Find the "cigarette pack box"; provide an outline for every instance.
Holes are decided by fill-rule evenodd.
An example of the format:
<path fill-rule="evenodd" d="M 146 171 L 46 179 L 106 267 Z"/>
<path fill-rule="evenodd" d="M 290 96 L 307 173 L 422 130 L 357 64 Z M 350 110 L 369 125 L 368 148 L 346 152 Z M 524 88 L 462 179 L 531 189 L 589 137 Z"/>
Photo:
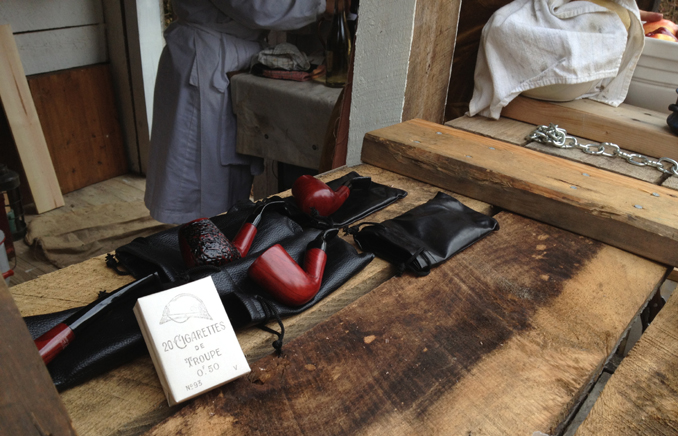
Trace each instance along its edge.
<path fill-rule="evenodd" d="M 228 318 L 212 279 L 209 277 L 139 299 L 133 309 L 170 406 L 192 398 L 250 372 L 249 366 Z"/>

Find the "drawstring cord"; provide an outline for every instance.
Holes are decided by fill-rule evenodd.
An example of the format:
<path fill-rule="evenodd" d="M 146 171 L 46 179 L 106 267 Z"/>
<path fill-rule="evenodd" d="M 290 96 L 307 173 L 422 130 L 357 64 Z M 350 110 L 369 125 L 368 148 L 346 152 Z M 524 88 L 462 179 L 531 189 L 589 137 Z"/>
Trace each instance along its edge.
<path fill-rule="evenodd" d="M 119 269 L 121 265 L 119 261 L 115 258 L 115 255 L 108 253 L 105 259 L 106 266 L 114 270 L 118 275 L 122 276 L 126 275 L 130 275 L 130 272 Z"/>
<path fill-rule="evenodd" d="M 350 235 L 355 236 L 360 231 L 360 227 L 366 225 L 371 225 L 379 227 L 384 228 L 383 224 L 374 222 L 369 222 L 365 221 L 351 227 L 347 226 L 342 229 L 344 233 L 344 235 Z"/>
<path fill-rule="evenodd" d="M 280 327 L 280 333 L 268 327 L 264 323 L 257 325 L 258 328 L 272 334 L 276 335 L 278 339 L 272 343 L 273 348 L 277 351 L 278 356 L 281 356 L 285 330 L 284 325 L 276 308 L 265 298 L 259 295 L 255 295 L 254 298 L 259 301 L 263 308 L 267 319 L 273 315 Z"/>
<path fill-rule="evenodd" d="M 415 269 L 413 265 L 419 255 L 420 255 L 425 251 L 424 247 L 420 247 L 409 259 L 402 263 L 397 266 L 398 271 L 397 275 L 400 276 L 407 269 L 408 269 L 418 276 L 421 277 L 428 275 L 430 273 L 431 265 L 429 258 L 425 254 L 421 257 L 426 261 L 427 265 L 426 269 L 420 271 Z"/>

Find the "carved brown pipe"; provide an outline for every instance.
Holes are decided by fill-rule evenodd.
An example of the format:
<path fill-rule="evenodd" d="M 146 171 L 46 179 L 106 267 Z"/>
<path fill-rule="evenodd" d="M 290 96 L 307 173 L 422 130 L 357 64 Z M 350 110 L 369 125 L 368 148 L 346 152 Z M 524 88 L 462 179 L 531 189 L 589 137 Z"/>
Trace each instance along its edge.
<path fill-rule="evenodd" d="M 249 268 L 248 273 L 249 277 L 268 292 L 273 298 L 281 303 L 293 306 L 300 306 L 311 300 L 318 292 L 321 284 L 327 257 L 325 250 L 327 241 L 338 234 L 336 229 L 331 229 L 323 232 L 313 241 L 307 245 L 302 269 L 284 249 L 281 245 L 277 244 L 265 251 Z"/>
<path fill-rule="evenodd" d="M 179 230 L 179 238 L 180 250 L 185 263 L 188 268 L 206 265 L 220 266 L 238 259 L 247 255 L 257 233 L 257 228 L 265 209 L 273 207 L 275 208 L 284 206 L 284 202 L 280 200 L 263 203 L 257 206 L 240 228 L 232 242 L 228 240 L 213 222 L 206 218 L 197 219 L 181 226 Z"/>
<path fill-rule="evenodd" d="M 349 182 L 341 186 L 334 192 L 328 185 L 312 176 L 308 175 L 303 175 L 294 182 L 292 189 L 292 193 L 297 204 L 304 213 L 311 215 L 329 216 L 341 207 L 350 194 Z"/>

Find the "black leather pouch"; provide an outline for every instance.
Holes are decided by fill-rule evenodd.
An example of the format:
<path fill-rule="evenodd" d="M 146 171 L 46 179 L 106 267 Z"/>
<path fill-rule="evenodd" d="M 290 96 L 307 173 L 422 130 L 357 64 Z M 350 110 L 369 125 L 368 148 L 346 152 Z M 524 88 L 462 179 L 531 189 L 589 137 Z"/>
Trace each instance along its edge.
<path fill-rule="evenodd" d="M 426 275 L 433 268 L 500 227 L 495 219 L 470 209 L 449 195 L 439 192 L 433 199 L 395 218 L 379 223 L 364 223 L 368 226 L 359 230 L 359 226 L 349 228 L 348 232 L 354 234 L 354 240 L 362 250 L 371 252 L 397 266 L 400 272 L 409 270 L 418 275 Z"/>
<path fill-rule="evenodd" d="M 262 247 L 244 258 L 225 265 L 217 272 L 201 269 L 202 273 L 195 273 L 188 279 L 182 278 L 172 283 L 157 284 L 145 294 L 171 288 L 208 275 L 212 276 L 234 328 L 240 328 L 299 313 L 312 306 L 339 287 L 368 264 L 374 258 L 371 253 L 359 254 L 350 244 L 339 238 L 333 238 L 327 245 L 327 262 L 319 292 L 310 302 L 298 307 L 291 307 L 275 302 L 250 280 L 246 272 L 251 264 L 266 247 Z M 148 353 L 132 309 L 135 301 L 130 301 L 92 322 L 85 331 L 79 333 L 70 345 L 47 366 L 58 390 L 63 390 L 74 386 Z M 79 308 L 61 312 L 24 318 L 33 338 L 37 337 L 65 319 Z M 310 229 L 278 241 L 298 263 L 302 263 L 306 246 L 321 231 Z"/>
<path fill-rule="evenodd" d="M 327 217 L 305 215 L 298 207 L 293 197 L 286 198 L 292 218 L 303 226 L 312 226 L 320 229 L 337 228 L 343 228 L 384 208 L 407 195 L 406 191 L 374 182 L 368 177 L 361 176 L 356 172 L 351 172 L 326 184 L 334 190 L 350 180 L 352 184 L 350 195 L 339 209 Z"/>
<path fill-rule="evenodd" d="M 137 238 L 127 244 L 116 249 L 115 258 L 133 277 L 138 278 L 157 272 L 163 282 L 172 282 L 185 276 L 187 272 L 179 247 L 179 226 L 167 230 L 147 237 Z M 289 212 L 282 210 L 271 210 L 264 213 L 257 229 L 257 233 L 249 252 L 255 252 L 268 247 L 283 239 L 302 232 L 302 228 L 288 216 Z M 256 207 L 255 203 L 247 201 L 235 204 L 226 214 L 209 218 L 229 240 L 233 239 L 243 223 Z M 279 198 L 273 196 L 269 201 Z M 111 267 L 116 265 L 108 263 Z"/>

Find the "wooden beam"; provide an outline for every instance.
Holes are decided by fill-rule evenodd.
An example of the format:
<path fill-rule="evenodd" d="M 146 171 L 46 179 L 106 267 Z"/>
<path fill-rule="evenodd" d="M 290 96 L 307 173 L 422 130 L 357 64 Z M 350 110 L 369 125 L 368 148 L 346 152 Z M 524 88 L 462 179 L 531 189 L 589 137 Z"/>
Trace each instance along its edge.
<path fill-rule="evenodd" d="M 15 435 L 40 436 L 51 435 L 55 436 L 76 435 L 74 429 L 46 368 L 7 287 L 4 279 L 0 279 L 0 321 L 3 337 L 0 343 L 0 412 L 0 435 Z"/>
<path fill-rule="evenodd" d="M 41 127 L 10 26 L 3 24 L 0 28 L 0 96 L 28 181 L 39 214 L 64 205 L 63 199 Z"/>
<path fill-rule="evenodd" d="M 621 363 L 612 376 L 586 419 L 576 432 L 576 436 L 590 436 L 607 434 L 618 436 L 644 436 L 675 435 L 678 430 L 678 400 L 675 395 L 678 390 L 678 336 L 675 331 L 678 324 L 678 295 L 672 295 L 625 359 Z"/>
<path fill-rule="evenodd" d="M 153 113 L 154 89 L 160 55 L 164 47 L 162 15 L 160 8 L 161 1 L 153 0 L 122 0 L 123 4 L 129 66 L 133 99 L 137 138 L 140 160 L 140 170 L 145 175 L 148 164 Z"/>
<path fill-rule="evenodd" d="M 418 1 L 416 5 L 414 28 L 411 46 L 404 105 L 402 117 L 403 121 L 417 118 L 439 123 L 443 123 L 452 66 L 458 22 L 461 5 L 461 0 L 439 0 L 434 2 L 428 1 Z"/>
<path fill-rule="evenodd" d="M 657 158 L 666 157 L 678 160 L 678 140 L 668 127 L 666 121 L 666 114 L 625 104 L 616 108 L 593 100 L 585 99 L 562 103 L 547 102 L 519 96 L 502 110 L 501 116 L 536 125 L 547 125 L 552 122 L 567 130 L 568 134 L 600 142 L 612 142 L 624 149 L 633 151 Z"/>
<path fill-rule="evenodd" d="M 366 134 L 362 158 L 367 163 L 433 184 L 563 228 L 672 266 L 678 265 L 678 193 L 673 190 L 606 171 L 477 135 L 420 120 L 413 120 Z"/>
<path fill-rule="evenodd" d="M 130 165 L 130 172 L 141 173 L 141 167 L 134 112 L 132 88 L 130 83 L 129 66 L 124 22 L 123 17 L 122 4 L 121 0 L 103 0 L 103 4 L 106 27 L 106 38 L 108 49 L 109 59 L 119 117 L 123 135 L 123 139 L 126 149 L 127 159 Z"/>
<path fill-rule="evenodd" d="M 496 216 L 501 229 L 450 259 L 423 278 L 405 275 L 390 280 L 284 347 L 282 357 L 271 355 L 251 365 L 252 374 L 198 398 L 146 434 L 150 436 L 164 436 L 193 433 L 207 436 L 263 434 L 307 435 L 329 434 L 340 435 L 509 435 L 562 434 L 568 416 L 577 409 L 628 325 L 666 273 L 666 268 L 597 242 L 504 211 Z M 666 401 L 674 399 L 667 392 Z"/>
<path fill-rule="evenodd" d="M 359 164 L 363 137 L 366 132 L 415 117 L 423 118 L 439 122 L 443 121 L 461 0 L 442 0 L 434 2 L 422 0 L 411 0 L 395 2 L 384 0 L 368 0 L 361 3 L 360 18 L 356 39 L 353 86 L 347 158 L 347 165 Z"/>

